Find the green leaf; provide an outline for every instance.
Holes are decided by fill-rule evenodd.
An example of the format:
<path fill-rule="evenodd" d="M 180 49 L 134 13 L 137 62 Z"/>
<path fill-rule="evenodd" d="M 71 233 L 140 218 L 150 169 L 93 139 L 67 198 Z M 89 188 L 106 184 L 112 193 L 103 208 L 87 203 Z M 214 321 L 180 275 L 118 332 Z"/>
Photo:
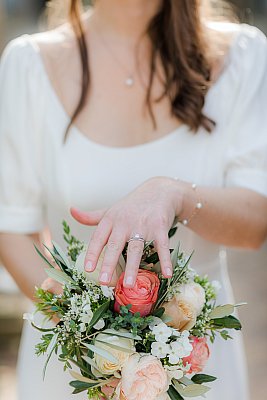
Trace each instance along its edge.
<path fill-rule="evenodd" d="M 74 284 L 76 287 L 76 282 L 64 272 L 60 270 L 54 268 L 52 269 L 45 269 L 46 272 L 48 276 L 60 283 L 64 285 L 65 284 Z"/>
<path fill-rule="evenodd" d="M 230 304 L 226 304 L 226 305 L 217 306 L 217 307 L 213 309 L 209 316 L 211 318 L 209 319 L 223 318 L 223 317 L 231 315 L 234 311 L 234 305 Z"/>
<path fill-rule="evenodd" d="M 159 308 L 153 311 L 152 315 L 156 317 L 161 318 L 163 315 L 165 311 L 164 307 L 160 307 L 162 308 Z"/>
<path fill-rule="evenodd" d="M 95 343 L 100 343 L 104 344 L 104 345 L 116 350 L 127 353 L 131 354 L 135 351 L 133 349 L 129 349 L 129 347 L 127 348 L 128 347 L 119 346 L 109 342 L 105 342 L 98 339 L 96 339 Z"/>
<path fill-rule="evenodd" d="M 73 394 L 76 394 L 89 389 L 95 386 L 95 384 L 84 382 L 83 382 L 76 380 L 77 381 L 72 381 L 68 384 L 71 384 L 69 385 L 75 388 Z"/>
<path fill-rule="evenodd" d="M 110 353 L 109 352 L 94 345 L 85 343 L 83 341 L 83 345 L 85 345 L 89 350 L 94 351 L 92 352 L 101 356 L 111 362 L 115 364 L 119 363 L 118 362 L 118 360 Z"/>
<path fill-rule="evenodd" d="M 43 372 L 42 376 L 44 381 L 45 377 L 47 366 L 51 358 L 51 357 L 57 346 L 57 344 L 58 334 L 55 334 L 50 342 L 50 343 L 47 349 L 48 355 L 46 361 L 44 365 Z"/>
<path fill-rule="evenodd" d="M 109 329 L 105 329 L 107 330 L 101 332 L 101 334 L 105 334 L 115 336 L 124 337 L 122 338 L 127 338 L 135 340 L 142 340 L 142 338 L 140 336 L 132 334 L 133 333 L 127 332 L 123 332 Z"/>
<path fill-rule="evenodd" d="M 37 330 L 41 332 L 53 332 L 55 328 L 43 328 L 39 327 L 32 322 L 31 323 L 32 327 L 33 327 Z"/>
<path fill-rule="evenodd" d="M 92 367 L 96 370 L 102 375 L 103 374 L 99 371 L 97 366 L 95 362 L 90 357 L 86 356 L 82 356 L 82 359 Z"/>
<path fill-rule="evenodd" d="M 217 378 L 213 376 L 204 374 L 195 374 L 191 379 L 194 383 L 199 384 L 211 382 L 215 381 Z"/>
<path fill-rule="evenodd" d="M 110 304 L 110 301 L 108 301 L 102 304 L 102 305 L 98 307 L 94 313 L 89 325 L 89 328 L 92 328 L 101 318 L 106 312 L 109 308 Z"/>
<path fill-rule="evenodd" d="M 169 388 L 167 392 L 171 400 L 184 400 L 184 398 L 179 394 L 175 388 L 171 385 L 170 387 L 169 385 Z"/>
<path fill-rule="evenodd" d="M 156 252 L 151 255 L 152 256 L 147 257 L 145 261 L 148 263 L 152 263 L 155 264 L 159 262 L 159 257 L 157 252 Z"/>
<path fill-rule="evenodd" d="M 168 235 L 169 238 L 173 237 L 175 234 L 178 228 L 176 225 L 175 227 L 173 227 L 169 230 Z"/>
<path fill-rule="evenodd" d="M 180 242 L 178 242 L 178 243 L 174 250 L 171 254 L 171 260 L 173 268 L 174 269 L 177 263 L 178 256 L 180 247 Z"/>
<path fill-rule="evenodd" d="M 76 379 L 81 382 L 89 383 L 94 384 L 98 384 L 99 382 L 99 380 L 93 380 L 84 376 L 80 374 L 75 371 L 70 370 L 69 372 L 71 376 L 75 379 Z"/>
<path fill-rule="evenodd" d="M 202 396 L 207 393 L 210 389 L 209 387 L 199 384 L 194 384 L 183 387 L 180 385 L 175 385 L 175 387 L 180 394 L 181 395 L 185 397 L 193 397 Z"/>
<path fill-rule="evenodd" d="M 225 328 L 230 329 L 241 330 L 242 327 L 240 321 L 235 317 L 231 315 L 223 318 L 217 318 L 212 320 L 212 324 L 214 328 L 220 329 Z"/>
<path fill-rule="evenodd" d="M 67 267 L 71 269 L 71 266 L 69 261 L 63 250 L 61 248 L 56 242 L 52 241 L 53 247 L 54 245 L 54 250 L 56 250 L 56 251 L 61 258 L 63 262 Z"/>
<path fill-rule="evenodd" d="M 40 257 L 49 265 L 49 267 L 54 269 L 54 267 L 48 260 L 41 252 L 37 247 L 38 246 L 34 245 L 35 249 Z"/>

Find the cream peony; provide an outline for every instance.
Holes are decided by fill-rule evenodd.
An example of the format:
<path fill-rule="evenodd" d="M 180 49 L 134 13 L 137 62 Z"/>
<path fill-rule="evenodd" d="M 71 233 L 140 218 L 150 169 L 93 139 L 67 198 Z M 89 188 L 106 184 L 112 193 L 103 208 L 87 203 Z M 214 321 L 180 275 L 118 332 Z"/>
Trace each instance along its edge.
<path fill-rule="evenodd" d="M 193 282 L 183 284 L 178 287 L 179 292 L 175 296 L 178 301 L 180 300 L 193 306 L 198 317 L 198 315 L 200 315 L 205 303 L 205 291 L 201 285 L 197 283 Z"/>
<path fill-rule="evenodd" d="M 179 290 L 173 297 L 170 301 L 166 302 L 162 305 L 165 309 L 165 314 L 172 318 L 168 325 L 177 329 L 180 331 L 189 330 L 195 325 L 197 317 L 201 312 L 204 306 L 205 302 L 205 291 L 200 284 L 193 282 L 180 285 L 176 288 Z"/>
<path fill-rule="evenodd" d="M 180 331 L 188 330 L 192 329 L 196 322 L 197 315 L 195 310 L 192 305 L 181 300 L 177 300 L 175 295 L 170 301 L 162 304 L 165 309 L 165 314 L 172 319 L 166 324 Z"/>
<path fill-rule="evenodd" d="M 121 383 L 120 390 L 122 399 L 133 400 L 153 400 L 164 399 L 167 393 L 166 393 L 169 387 L 169 381 L 168 376 L 161 363 L 157 358 L 151 355 L 135 353 L 128 360 L 124 365 L 121 372 Z"/>
<path fill-rule="evenodd" d="M 116 371 L 120 370 L 124 364 L 129 358 L 131 354 L 135 352 L 134 340 L 126 338 L 99 333 L 95 339 L 95 346 L 109 352 L 117 359 L 117 363 L 113 363 L 102 356 L 95 353 L 94 356 L 94 360 L 98 370 L 100 373 L 108 375 L 113 375 Z M 132 351 L 132 353 L 122 351 L 113 348 L 108 345 L 108 343 L 112 344 L 116 346 L 122 347 Z M 95 372 L 97 376 L 97 371 L 95 371 Z"/>
<path fill-rule="evenodd" d="M 105 246 L 99 257 L 98 262 L 96 268 L 93 272 L 85 272 L 84 265 L 85 258 L 86 252 L 81 253 L 77 259 L 75 265 L 78 271 L 83 272 L 84 272 L 88 280 L 98 283 L 99 283 L 99 276 L 103 261 L 106 247 Z M 116 286 L 118 280 L 122 273 L 125 269 L 125 262 L 124 262 L 121 257 L 113 274 L 111 282 L 110 281 L 109 286 L 114 287 Z"/>

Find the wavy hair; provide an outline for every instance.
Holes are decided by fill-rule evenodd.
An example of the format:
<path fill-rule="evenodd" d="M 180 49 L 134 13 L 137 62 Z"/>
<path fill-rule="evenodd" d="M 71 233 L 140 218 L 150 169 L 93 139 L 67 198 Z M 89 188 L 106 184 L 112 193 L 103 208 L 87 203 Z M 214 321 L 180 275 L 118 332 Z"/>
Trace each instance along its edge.
<path fill-rule="evenodd" d="M 146 95 L 146 104 L 155 128 L 156 122 L 153 112 L 153 106 L 151 98 L 151 92 L 156 70 L 156 60 L 159 55 L 165 73 L 164 90 L 158 101 L 167 96 L 170 102 L 172 114 L 196 133 L 201 126 L 210 133 L 216 123 L 203 113 L 205 98 L 211 84 L 211 61 L 208 56 L 209 48 L 203 16 L 207 17 L 211 7 L 210 0 L 163 0 L 161 8 L 157 15 L 151 20 L 147 29 L 147 35 L 151 38 L 152 48 L 149 83 Z M 81 62 L 82 83 L 80 97 L 69 124 L 67 132 L 85 106 L 87 96 L 90 89 L 90 81 L 89 56 L 81 17 L 83 8 L 81 0 L 69 0 L 69 20 L 76 36 Z M 219 1 L 213 1 L 218 7 Z"/>

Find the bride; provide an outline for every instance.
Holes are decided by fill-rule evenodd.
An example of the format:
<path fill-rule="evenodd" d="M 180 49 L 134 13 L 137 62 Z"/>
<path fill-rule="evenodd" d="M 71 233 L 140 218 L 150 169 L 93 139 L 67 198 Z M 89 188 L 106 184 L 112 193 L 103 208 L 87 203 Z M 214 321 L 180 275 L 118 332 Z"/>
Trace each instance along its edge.
<path fill-rule="evenodd" d="M 267 45 L 265 36 L 254 27 L 226 22 L 214 22 L 214 13 L 208 0 L 96 0 L 90 13 L 83 13 L 78 0 L 65 3 L 69 10 L 69 22 L 54 30 L 34 35 L 23 35 L 9 44 L 3 54 L 0 70 L 0 256 L 21 289 L 29 298 L 33 298 L 34 288 L 47 278 L 31 243 L 39 243 L 42 232 L 48 227 L 53 238 L 62 245 L 61 221 L 66 218 L 76 236 L 89 242 L 85 268 L 93 272 L 102 248 L 107 245 L 99 279 L 104 285 L 109 283 L 119 255 L 126 241 L 138 234 L 146 240 L 154 239 L 160 256 L 163 274 L 167 277 L 172 274 L 167 233 L 176 216 L 180 223 L 174 241 L 180 240 L 185 251 L 195 250 L 193 265 L 198 271 L 220 281 L 219 303 L 233 302 L 227 270 L 227 247 L 259 248 L 267 235 L 267 112 Z M 44 383 L 41 372 L 45 360 L 34 355 L 34 345 L 38 340 L 38 333 L 25 325 L 22 337 L 18 367 L 18 400 L 71 399 L 69 376 L 63 372 L 60 362 L 52 360 Z M 206 371 L 219 377 L 206 399 L 225 400 L 248 399 L 247 378 L 242 344 L 240 336 L 228 344 L 217 338 Z M 124 285 L 134 286 L 143 240 L 131 241 Z"/>

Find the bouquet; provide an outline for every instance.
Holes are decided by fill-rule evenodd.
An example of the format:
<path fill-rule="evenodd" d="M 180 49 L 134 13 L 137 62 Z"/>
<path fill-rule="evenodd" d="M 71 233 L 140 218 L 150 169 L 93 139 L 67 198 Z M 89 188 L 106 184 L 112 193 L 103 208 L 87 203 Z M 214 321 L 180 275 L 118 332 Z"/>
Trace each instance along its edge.
<path fill-rule="evenodd" d="M 121 255 L 110 287 L 102 286 L 98 283 L 98 271 L 101 265 L 102 254 L 95 272 L 89 273 L 84 272 L 85 245 L 71 235 L 69 226 L 64 222 L 64 238 L 67 243 L 67 256 L 54 241 L 52 249 L 45 247 L 50 256 L 45 257 L 40 251 L 36 249 L 48 266 L 46 271 L 48 276 L 62 285 L 62 293 L 54 294 L 41 288 L 36 289 L 36 311 L 44 313 L 46 318 L 56 320 L 51 328 L 44 328 L 36 325 L 31 315 L 31 325 L 42 332 L 41 341 L 36 346 L 36 355 L 46 354 L 45 371 L 51 355 L 55 353 L 73 379 L 70 383 L 74 390 L 74 394 L 85 391 L 88 399 L 151 400 L 180 399 L 205 395 L 210 389 L 206 384 L 215 380 L 216 377 L 202 373 L 210 354 L 208 340 L 213 343 L 217 333 L 225 340 L 231 338 L 229 330 L 241 330 L 241 323 L 233 314 L 236 305 L 216 305 L 216 296 L 218 283 L 210 282 L 207 276 L 201 277 L 190 266 L 190 257 L 183 255 L 179 245 L 174 249 L 170 250 L 173 267 L 173 276 L 168 280 L 161 275 L 158 255 L 152 242 L 146 242 L 135 286 L 131 289 L 123 287 L 123 283 L 127 245 Z M 172 228 L 169 233 L 170 238 L 177 228 Z"/>

